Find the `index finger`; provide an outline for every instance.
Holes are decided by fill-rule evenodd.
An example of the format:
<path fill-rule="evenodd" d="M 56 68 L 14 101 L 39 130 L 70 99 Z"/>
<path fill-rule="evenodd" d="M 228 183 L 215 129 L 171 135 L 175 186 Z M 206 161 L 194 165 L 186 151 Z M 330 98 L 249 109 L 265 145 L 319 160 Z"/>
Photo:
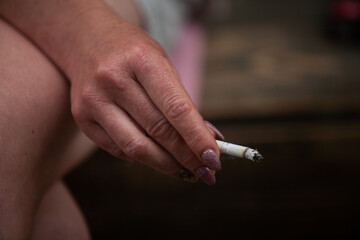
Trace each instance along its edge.
<path fill-rule="evenodd" d="M 143 86 L 150 98 L 166 118 L 178 132 L 193 152 L 201 161 L 212 169 L 217 171 L 221 169 L 221 164 L 219 160 L 219 150 L 214 137 L 209 131 L 206 126 L 204 120 L 193 103 L 183 86 L 177 73 L 168 60 L 159 54 L 144 54 L 137 57 L 134 71 L 138 82 Z"/>

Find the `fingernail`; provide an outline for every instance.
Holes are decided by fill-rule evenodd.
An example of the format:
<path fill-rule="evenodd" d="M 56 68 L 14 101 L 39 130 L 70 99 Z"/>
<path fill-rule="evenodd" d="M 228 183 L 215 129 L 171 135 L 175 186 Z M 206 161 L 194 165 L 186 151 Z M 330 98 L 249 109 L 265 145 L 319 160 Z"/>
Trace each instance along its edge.
<path fill-rule="evenodd" d="M 214 170 L 217 171 L 221 170 L 221 163 L 219 159 L 214 150 L 210 149 L 204 151 L 201 157 L 204 162 L 209 168 Z"/>
<path fill-rule="evenodd" d="M 208 185 L 214 185 L 216 183 L 216 179 L 215 176 L 208 167 L 201 167 L 196 170 L 196 174 L 202 181 Z"/>
<path fill-rule="evenodd" d="M 224 140 L 225 138 L 223 134 L 212 124 L 209 122 L 205 120 L 205 124 L 215 133 L 216 137 L 216 139 Z"/>
<path fill-rule="evenodd" d="M 185 181 L 193 183 L 197 182 L 198 179 L 192 172 L 185 168 L 181 168 L 177 171 L 176 176 L 184 180 Z"/>

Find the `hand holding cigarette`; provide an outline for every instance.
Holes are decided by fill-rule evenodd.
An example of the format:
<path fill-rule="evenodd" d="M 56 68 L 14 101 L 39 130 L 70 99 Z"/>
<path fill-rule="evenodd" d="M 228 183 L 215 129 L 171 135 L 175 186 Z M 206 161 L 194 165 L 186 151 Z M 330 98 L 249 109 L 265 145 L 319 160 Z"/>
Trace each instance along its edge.
<path fill-rule="evenodd" d="M 162 47 L 143 30 L 119 16 L 102 1 L 75 0 L 63 0 L 59 6 L 54 1 L 36 0 L 37 4 L 29 4 L 24 0 L 13 0 L 11 1 L 0 1 L 0 14 L 15 25 L 44 51 L 66 76 L 69 81 L 71 109 L 75 122 L 88 138 L 110 154 L 117 158 L 146 165 L 162 173 L 175 177 L 185 179 L 195 176 L 209 185 L 216 184 L 215 173 L 221 169 L 218 147 L 212 134 L 208 130 L 199 112 L 187 93 L 176 70 Z M 50 24 L 38 24 L 46 22 Z"/>

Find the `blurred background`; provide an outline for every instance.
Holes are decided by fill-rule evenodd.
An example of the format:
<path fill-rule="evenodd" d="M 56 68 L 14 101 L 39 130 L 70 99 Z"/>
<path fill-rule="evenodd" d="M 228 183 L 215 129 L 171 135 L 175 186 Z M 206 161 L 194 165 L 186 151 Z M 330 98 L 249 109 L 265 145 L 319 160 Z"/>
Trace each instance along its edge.
<path fill-rule="evenodd" d="M 359 36 L 360 14 L 359 1 L 301 0 L 278 0 L 274 1 L 258 0 L 218 1 L 212 9 L 212 16 L 204 21 L 207 31 L 205 73 L 201 97 L 200 109 L 203 116 L 222 131 L 227 141 L 257 148 L 266 159 L 258 164 L 245 160 L 222 156 L 223 169 L 217 175 L 217 184 L 210 187 L 200 182 L 191 184 L 167 177 L 146 167 L 115 159 L 99 150 L 86 162 L 67 176 L 66 181 L 83 211 L 94 239 L 146 238 L 169 239 L 224 239 L 228 238 L 259 239 L 269 238 L 286 239 L 360 239 L 360 40 Z"/>

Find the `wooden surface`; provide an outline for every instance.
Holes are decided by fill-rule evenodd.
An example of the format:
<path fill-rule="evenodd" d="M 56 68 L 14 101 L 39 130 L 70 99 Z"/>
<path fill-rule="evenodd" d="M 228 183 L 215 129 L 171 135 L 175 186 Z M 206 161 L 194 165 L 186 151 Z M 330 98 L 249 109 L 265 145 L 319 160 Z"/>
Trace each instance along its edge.
<path fill-rule="evenodd" d="M 211 188 L 202 183 L 190 184 L 164 176 L 146 167 L 114 159 L 102 151 L 98 152 L 85 163 L 67 176 L 66 180 L 84 212 L 90 226 L 94 239 L 276 239 L 360 239 L 360 160 L 358 151 L 360 144 L 360 56 L 359 47 L 329 42 L 322 33 L 321 13 L 326 5 L 326 1 L 274 1 L 257 0 L 253 1 L 233 1 L 233 13 L 229 19 L 209 23 L 207 69 L 201 110 L 205 117 L 216 125 L 229 141 L 257 148 L 266 159 L 260 164 L 222 156 L 223 168 L 217 175 L 217 184 Z"/>
<path fill-rule="evenodd" d="M 282 116 L 290 114 L 302 114 L 335 113 L 360 109 L 360 49 L 334 44 L 325 39 L 317 29 L 309 29 L 302 25 L 297 24 L 285 26 L 281 24 L 276 25 L 258 24 L 241 24 L 226 27 L 209 32 L 207 75 L 203 98 L 202 112 L 206 117 L 211 118 Z"/>

